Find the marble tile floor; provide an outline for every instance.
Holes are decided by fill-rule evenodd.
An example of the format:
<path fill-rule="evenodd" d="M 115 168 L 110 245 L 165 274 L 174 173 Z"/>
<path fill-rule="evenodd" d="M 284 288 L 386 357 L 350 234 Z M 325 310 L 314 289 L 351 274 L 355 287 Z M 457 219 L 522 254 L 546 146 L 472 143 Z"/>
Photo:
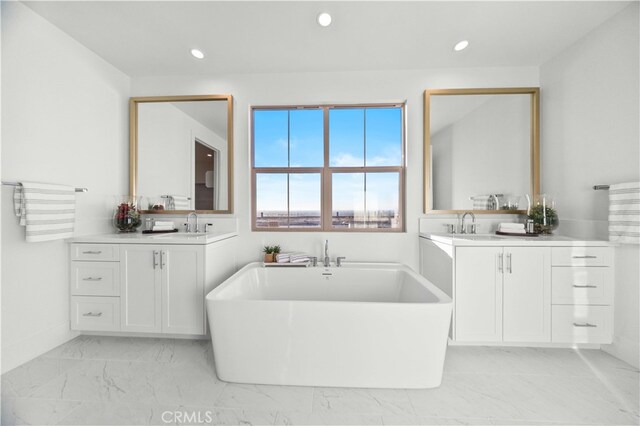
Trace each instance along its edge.
<path fill-rule="evenodd" d="M 172 424 L 259 425 L 472 425 L 590 424 L 637 425 L 639 421 L 639 371 L 602 351 L 588 350 L 452 346 L 448 348 L 443 384 L 438 388 L 426 390 L 326 388 L 234 384 L 220 381 L 215 376 L 212 349 L 209 341 L 81 336 L 1 376 L 2 424 L 67 425 L 164 425 Z"/>

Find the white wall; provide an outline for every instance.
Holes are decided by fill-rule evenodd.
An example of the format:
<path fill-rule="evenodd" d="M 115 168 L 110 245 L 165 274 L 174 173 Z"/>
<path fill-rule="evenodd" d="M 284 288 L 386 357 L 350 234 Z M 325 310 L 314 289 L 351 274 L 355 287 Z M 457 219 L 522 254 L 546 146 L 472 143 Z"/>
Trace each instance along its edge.
<path fill-rule="evenodd" d="M 561 232 L 580 237 L 594 237 L 607 238 L 608 199 L 606 191 L 593 191 L 592 185 L 640 180 L 639 96 L 639 20 L 638 3 L 634 3 L 551 60 L 540 67 L 541 90 L 542 190 L 556 196 Z M 616 248 L 615 343 L 606 350 L 637 367 L 640 359 L 640 317 L 639 313 L 640 297 L 640 252 L 637 245 L 624 245 Z"/>
<path fill-rule="evenodd" d="M 127 161 L 129 78 L 20 3 L 16 2 L 2 2 L 2 133 L 2 180 L 27 180 L 66 184 L 88 188 L 90 192 L 77 195 L 76 235 L 111 232 L 111 204 L 113 195 L 127 193 L 128 173 Z M 18 226 L 12 208 L 12 187 L 2 186 L 2 218 L 2 297 L 2 373 L 60 344 L 74 336 L 69 329 L 68 245 L 63 241 L 24 243 L 24 229 Z"/>
<path fill-rule="evenodd" d="M 261 247 L 266 244 L 280 244 L 284 249 L 305 251 L 320 256 L 324 239 L 330 239 L 330 256 L 345 256 L 351 260 L 400 261 L 418 270 L 418 219 L 422 214 L 423 91 L 428 88 L 539 86 L 537 67 L 525 68 L 442 69 L 407 71 L 311 73 L 243 75 L 213 77 L 165 77 L 132 79 L 132 96 L 207 94 L 231 93 L 234 97 L 235 185 L 235 212 L 238 217 L 242 251 L 239 255 L 239 265 L 261 259 Z M 327 103 L 397 102 L 407 100 L 407 143 L 406 216 L 407 232 L 394 234 L 293 232 L 287 233 L 250 232 L 250 156 L 249 109 L 251 105 L 285 105 Z"/>

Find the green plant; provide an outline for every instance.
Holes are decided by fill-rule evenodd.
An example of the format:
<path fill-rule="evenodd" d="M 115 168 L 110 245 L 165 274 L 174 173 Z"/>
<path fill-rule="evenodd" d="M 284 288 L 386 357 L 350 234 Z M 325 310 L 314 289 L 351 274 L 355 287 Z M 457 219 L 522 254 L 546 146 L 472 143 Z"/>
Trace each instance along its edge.
<path fill-rule="evenodd" d="M 545 207 L 542 205 L 536 205 L 531 208 L 529 213 L 528 218 L 533 220 L 534 224 L 535 231 L 538 233 L 550 233 L 557 227 L 559 222 L 556 210 L 550 207 Z"/>
<path fill-rule="evenodd" d="M 268 246 L 264 246 L 263 251 L 266 254 L 276 254 L 280 253 L 281 249 L 279 245 L 271 246 L 270 246 L 266 245 Z"/>

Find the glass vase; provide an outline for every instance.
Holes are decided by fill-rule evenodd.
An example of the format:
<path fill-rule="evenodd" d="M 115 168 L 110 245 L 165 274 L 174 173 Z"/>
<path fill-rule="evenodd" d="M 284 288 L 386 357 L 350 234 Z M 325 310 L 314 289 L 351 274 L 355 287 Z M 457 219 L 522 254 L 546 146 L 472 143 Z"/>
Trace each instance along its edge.
<path fill-rule="evenodd" d="M 529 211 L 528 218 L 533 220 L 535 232 L 542 234 L 552 234 L 554 230 L 558 227 L 559 221 L 553 197 L 547 194 L 541 194 L 536 197 Z"/>
<path fill-rule="evenodd" d="M 142 223 L 140 211 L 140 205 L 141 197 L 125 196 L 121 196 L 116 198 L 113 220 L 113 225 L 118 233 L 136 232 L 137 229 Z"/>

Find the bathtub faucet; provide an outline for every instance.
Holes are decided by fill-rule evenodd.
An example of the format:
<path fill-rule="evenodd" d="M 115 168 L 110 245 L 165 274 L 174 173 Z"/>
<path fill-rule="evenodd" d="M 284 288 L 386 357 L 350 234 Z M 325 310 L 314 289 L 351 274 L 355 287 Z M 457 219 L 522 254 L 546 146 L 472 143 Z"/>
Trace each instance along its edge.
<path fill-rule="evenodd" d="M 325 240 L 324 257 L 324 261 L 323 263 L 324 267 L 329 267 L 330 265 L 330 258 L 328 254 L 328 240 Z"/>

